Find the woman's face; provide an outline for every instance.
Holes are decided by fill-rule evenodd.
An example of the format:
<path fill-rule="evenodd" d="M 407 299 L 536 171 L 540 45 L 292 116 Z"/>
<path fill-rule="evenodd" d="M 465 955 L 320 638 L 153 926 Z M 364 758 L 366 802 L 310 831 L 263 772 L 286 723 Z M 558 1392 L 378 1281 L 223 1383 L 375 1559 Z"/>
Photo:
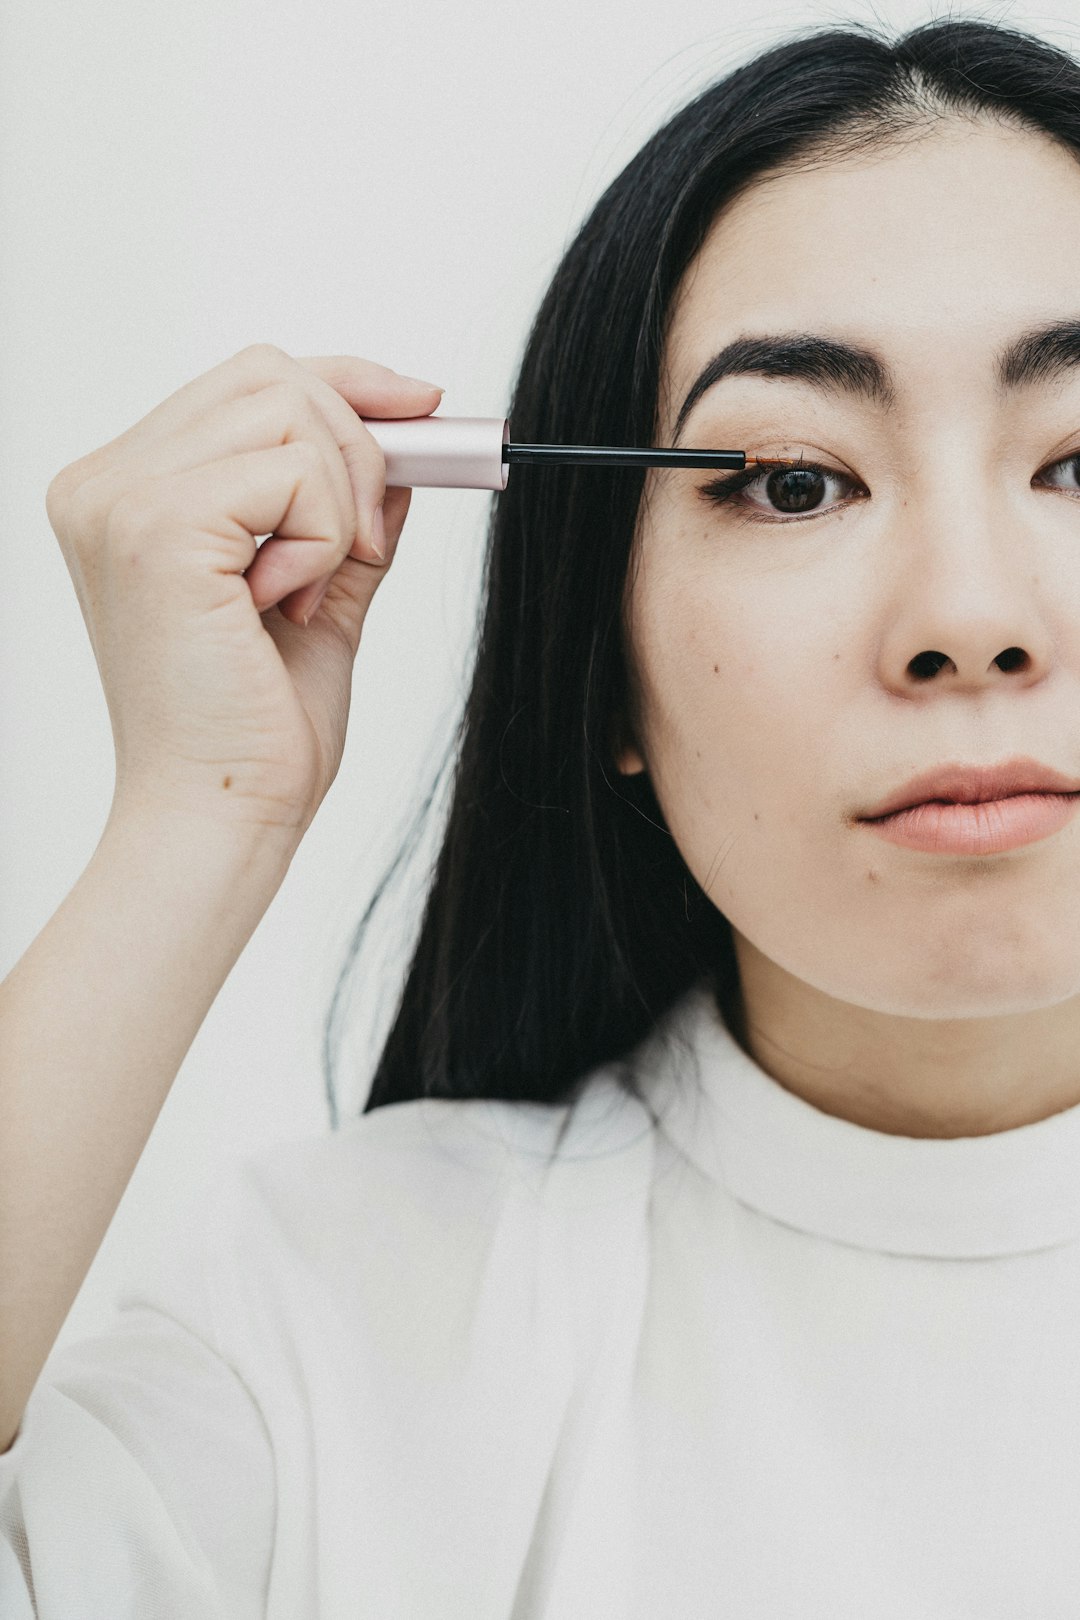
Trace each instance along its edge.
<path fill-rule="evenodd" d="M 647 768 L 673 836 L 692 873 L 733 926 L 745 994 L 748 965 L 775 990 L 787 980 L 859 1008 L 923 1019 L 969 1019 L 1048 1007 L 1080 993 L 1080 813 L 1052 837 L 988 857 L 945 855 L 895 847 L 855 820 L 918 772 L 950 762 L 993 764 L 1024 754 L 1080 779 L 1080 333 L 1061 345 L 1073 363 L 1003 391 L 996 378 L 1001 353 L 1047 322 L 1080 322 L 1080 162 L 1045 138 L 984 125 L 951 123 L 896 150 L 758 184 L 719 217 L 679 291 L 665 361 L 666 404 L 659 443 L 671 443 L 680 406 L 709 359 L 737 336 L 813 334 L 875 352 L 891 386 L 855 389 L 791 376 L 730 375 L 703 391 L 680 430 L 679 443 L 806 459 L 828 471 L 807 484 L 762 479 L 722 506 L 700 494 L 715 471 L 650 470 L 625 608 L 637 697 L 633 742 L 618 758 L 621 771 Z"/>

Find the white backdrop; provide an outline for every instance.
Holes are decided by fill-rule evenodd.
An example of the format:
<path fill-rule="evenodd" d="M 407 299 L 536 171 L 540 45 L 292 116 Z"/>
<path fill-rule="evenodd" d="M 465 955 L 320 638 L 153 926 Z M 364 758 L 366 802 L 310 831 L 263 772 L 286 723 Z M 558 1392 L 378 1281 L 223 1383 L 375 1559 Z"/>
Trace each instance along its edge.
<path fill-rule="evenodd" d="M 0 549 L 4 586 L 0 599 L 0 977 L 8 972 L 71 889 L 97 844 L 112 799 L 113 749 L 106 704 L 76 597 L 44 509 L 45 488 L 60 467 L 120 433 L 185 382 L 252 342 L 269 340 L 295 355 L 353 352 L 446 386 L 442 414 L 503 415 L 526 330 L 553 269 L 591 204 L 647 136 L 700 87 L 798 28 L 874 17 L 892 33 L 949 12 L 948 2 L 827 5 L 756 0 L 664 0 L 662 5 L 573 0 L 278 4 L 278 0 L 149 0 L 9 0 L 0 17 Z M 342 767 L 281 889 L 197 1034 L 57 1345 L 99 1327 L 120 1280 L 214 1163 L 279 1140 L 329 1129 L 321 1071 L 321 1033 L 345 944 L 459 714 L 470 670 L 488 493 L 418 490 L 389 577 L 375 597 L 356 664 L 352 716 Z M 354 1000 L 347 1043 L 359 1082 L 341 1092 L 342 1118 L 358 1112 L 405 959 L 387 946 L 379 979 Z M 1080 31 L 1069 0 L 1054 14 L 999 2 L 983 13 L 1077 51 Z"/>

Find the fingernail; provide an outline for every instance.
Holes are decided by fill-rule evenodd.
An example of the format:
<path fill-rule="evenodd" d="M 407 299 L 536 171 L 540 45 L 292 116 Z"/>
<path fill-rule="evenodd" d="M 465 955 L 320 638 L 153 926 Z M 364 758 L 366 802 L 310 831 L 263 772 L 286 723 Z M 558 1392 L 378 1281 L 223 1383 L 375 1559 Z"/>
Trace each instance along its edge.
<path fill-rule="evenodd" d="M 322 585 L 313 599 L 303 620 L 304 626 L 306 627 L 322 602 L 332 582 L 332 578 L 326 580 Z"/>
<path fill-rule="evenodd" d="M 441 394 L 445 394 L 445 389 L 426 380 L 400 374 L 404 380 L 414 384 L 418 387 L 430 390 L 435 390 Z"/>
<path fill-rule="evenodd" d="M 386 552 L 386 539 L 382 503 L 380 502 L 374 513 L 372 527 L 372 542 L 373 548 L 381 561 L 385 560 Z"/>

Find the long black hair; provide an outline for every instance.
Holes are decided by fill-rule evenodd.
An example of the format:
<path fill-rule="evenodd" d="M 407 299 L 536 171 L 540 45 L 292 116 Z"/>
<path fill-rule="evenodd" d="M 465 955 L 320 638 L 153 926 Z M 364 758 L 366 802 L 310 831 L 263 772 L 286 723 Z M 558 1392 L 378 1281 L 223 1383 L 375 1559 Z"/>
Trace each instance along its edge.
<path fill-rule="evenodd" d="M 706 978 L 734 1029 L 741 1013 L 731 925 L 690 875 L 645 773 L 622 777 L 613 764 L 618 742 L 632 738 L 633 685 L 623 637 L 623 605 L 645 477 L 639 470 L 536 466 L 516 469 L 504 491 L 492 497 L 474 673 L 463 715 L 432 789 L 354 934 L 334 991 L 323 1044 L 328 1096 L 336 1129 L 331 1040 L 341 992 L 375 909 L 416 838 L 451 760 L 455 761 L 442 843 L 432 868 L 416 943 L 363 1111 L 419 1097 L 493 1098 L 563 1105 L 576 1099 L 593 1069 L 610 1064 L 627 1090 L 643 1096 L 626 1057 L 692 984 Z M 943 117 L 981 117 L 1048 134 L 1080 154 L 1080 66 L 1072 56 L 1036 37 L 977 18 L 933 21 L 890 42 L 866 24 L 798 33 L 714 82 L 661 126 L 607 188 L 565 251 L 528 334 L 506 414 L 519 442 L 656 444 L 662 355 L 673 295 L 720 208 L 768 173 L 809 168 L 927 130 Z"/>

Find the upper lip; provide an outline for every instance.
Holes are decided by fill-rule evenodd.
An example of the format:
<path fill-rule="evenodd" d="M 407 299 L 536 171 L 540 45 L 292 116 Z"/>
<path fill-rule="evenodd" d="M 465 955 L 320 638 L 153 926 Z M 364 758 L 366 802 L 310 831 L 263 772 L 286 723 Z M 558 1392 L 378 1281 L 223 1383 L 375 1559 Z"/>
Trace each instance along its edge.
<path fill-rule="evenodd" d="M 937 767 L 914 777 L 876 806 L 856 818 L 860 820 L 876 820 L 912 806 L 933 800 L 967 804 L 990 801 L 1029 792 L 1080 792 L 1080 779 L 1071 778 L 1031 758 L 1018 756 L 995 765 L 952 763 Z"/>

